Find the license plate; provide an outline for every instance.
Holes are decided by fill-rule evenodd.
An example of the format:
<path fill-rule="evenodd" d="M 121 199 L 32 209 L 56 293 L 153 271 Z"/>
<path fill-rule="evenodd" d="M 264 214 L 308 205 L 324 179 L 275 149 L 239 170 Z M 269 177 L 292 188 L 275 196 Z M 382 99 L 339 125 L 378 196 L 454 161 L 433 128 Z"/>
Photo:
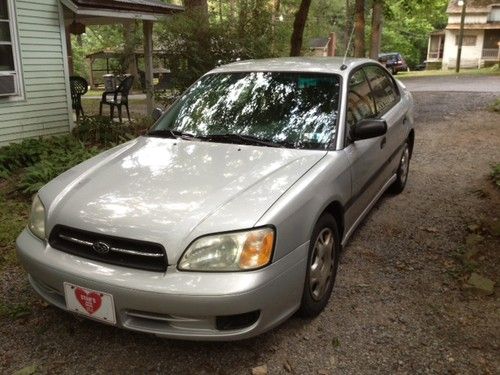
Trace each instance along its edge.
<path fill-rule="evenodd" d="M 64 287 L 66 306 L 68 310 L 74 312 L 111 324 L 116 324 L 116 317 L 113 298 L 111 294 L 85 288 L 72 284 L 64 282 Z"/>

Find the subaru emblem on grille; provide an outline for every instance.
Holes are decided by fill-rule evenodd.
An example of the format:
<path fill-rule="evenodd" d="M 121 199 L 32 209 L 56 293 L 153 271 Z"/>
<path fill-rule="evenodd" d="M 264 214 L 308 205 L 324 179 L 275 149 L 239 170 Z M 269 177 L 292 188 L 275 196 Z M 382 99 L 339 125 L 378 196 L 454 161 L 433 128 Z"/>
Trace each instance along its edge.
<path fill-rule="evenodd" d="M 93 243 L 92 247 L 94 251 L 101 254 L 105 254 L 109 252 L 110 250 L 110 246 L 107 244 L 103 242 L 96 242 L 94 243 Z"/>

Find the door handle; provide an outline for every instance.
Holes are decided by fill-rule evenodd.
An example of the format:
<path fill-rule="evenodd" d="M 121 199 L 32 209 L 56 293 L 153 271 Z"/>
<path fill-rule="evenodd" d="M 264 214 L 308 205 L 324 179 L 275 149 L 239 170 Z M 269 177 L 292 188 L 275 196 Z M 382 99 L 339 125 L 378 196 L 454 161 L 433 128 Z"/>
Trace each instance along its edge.
<path fill-rule="evenodd" d="M 386 137 L 383 137 L 380 143 L 380 148 L 383 149 L 386 143 Z"/>

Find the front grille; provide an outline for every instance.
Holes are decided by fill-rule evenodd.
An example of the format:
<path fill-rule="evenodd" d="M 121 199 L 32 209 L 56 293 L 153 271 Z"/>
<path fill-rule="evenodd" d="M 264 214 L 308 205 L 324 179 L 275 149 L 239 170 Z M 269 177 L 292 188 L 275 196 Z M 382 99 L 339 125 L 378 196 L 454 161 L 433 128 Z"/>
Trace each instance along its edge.
<path fill-rule="evenodd" d="M 52 247 L 58 250 L 85 258 L 122 266 L 139 269 L 162 272 L 166 271 L 167 261 L 166 253 L 164 247 L 160 244 L 106 235 L 72 228 L 61 225 L 56 225 L 53 229 L 49 238 L 49 242 Z"/>

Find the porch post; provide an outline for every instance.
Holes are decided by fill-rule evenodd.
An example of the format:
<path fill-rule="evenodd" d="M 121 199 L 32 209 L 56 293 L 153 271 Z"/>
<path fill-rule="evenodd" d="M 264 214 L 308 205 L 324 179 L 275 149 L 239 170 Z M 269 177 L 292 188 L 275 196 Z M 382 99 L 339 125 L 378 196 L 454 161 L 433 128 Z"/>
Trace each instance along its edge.
<path fill-rule="evenodd" d="M 152 36 L 153 26 L 153 22 L 144 20 L 143 23 L 144 45 L 145 78 L 146 100 L 147 107 L 146 105 L 146 115 L 151 115 L 154 107 L 154 98 L 153 75 L 153 45 Z"/>

